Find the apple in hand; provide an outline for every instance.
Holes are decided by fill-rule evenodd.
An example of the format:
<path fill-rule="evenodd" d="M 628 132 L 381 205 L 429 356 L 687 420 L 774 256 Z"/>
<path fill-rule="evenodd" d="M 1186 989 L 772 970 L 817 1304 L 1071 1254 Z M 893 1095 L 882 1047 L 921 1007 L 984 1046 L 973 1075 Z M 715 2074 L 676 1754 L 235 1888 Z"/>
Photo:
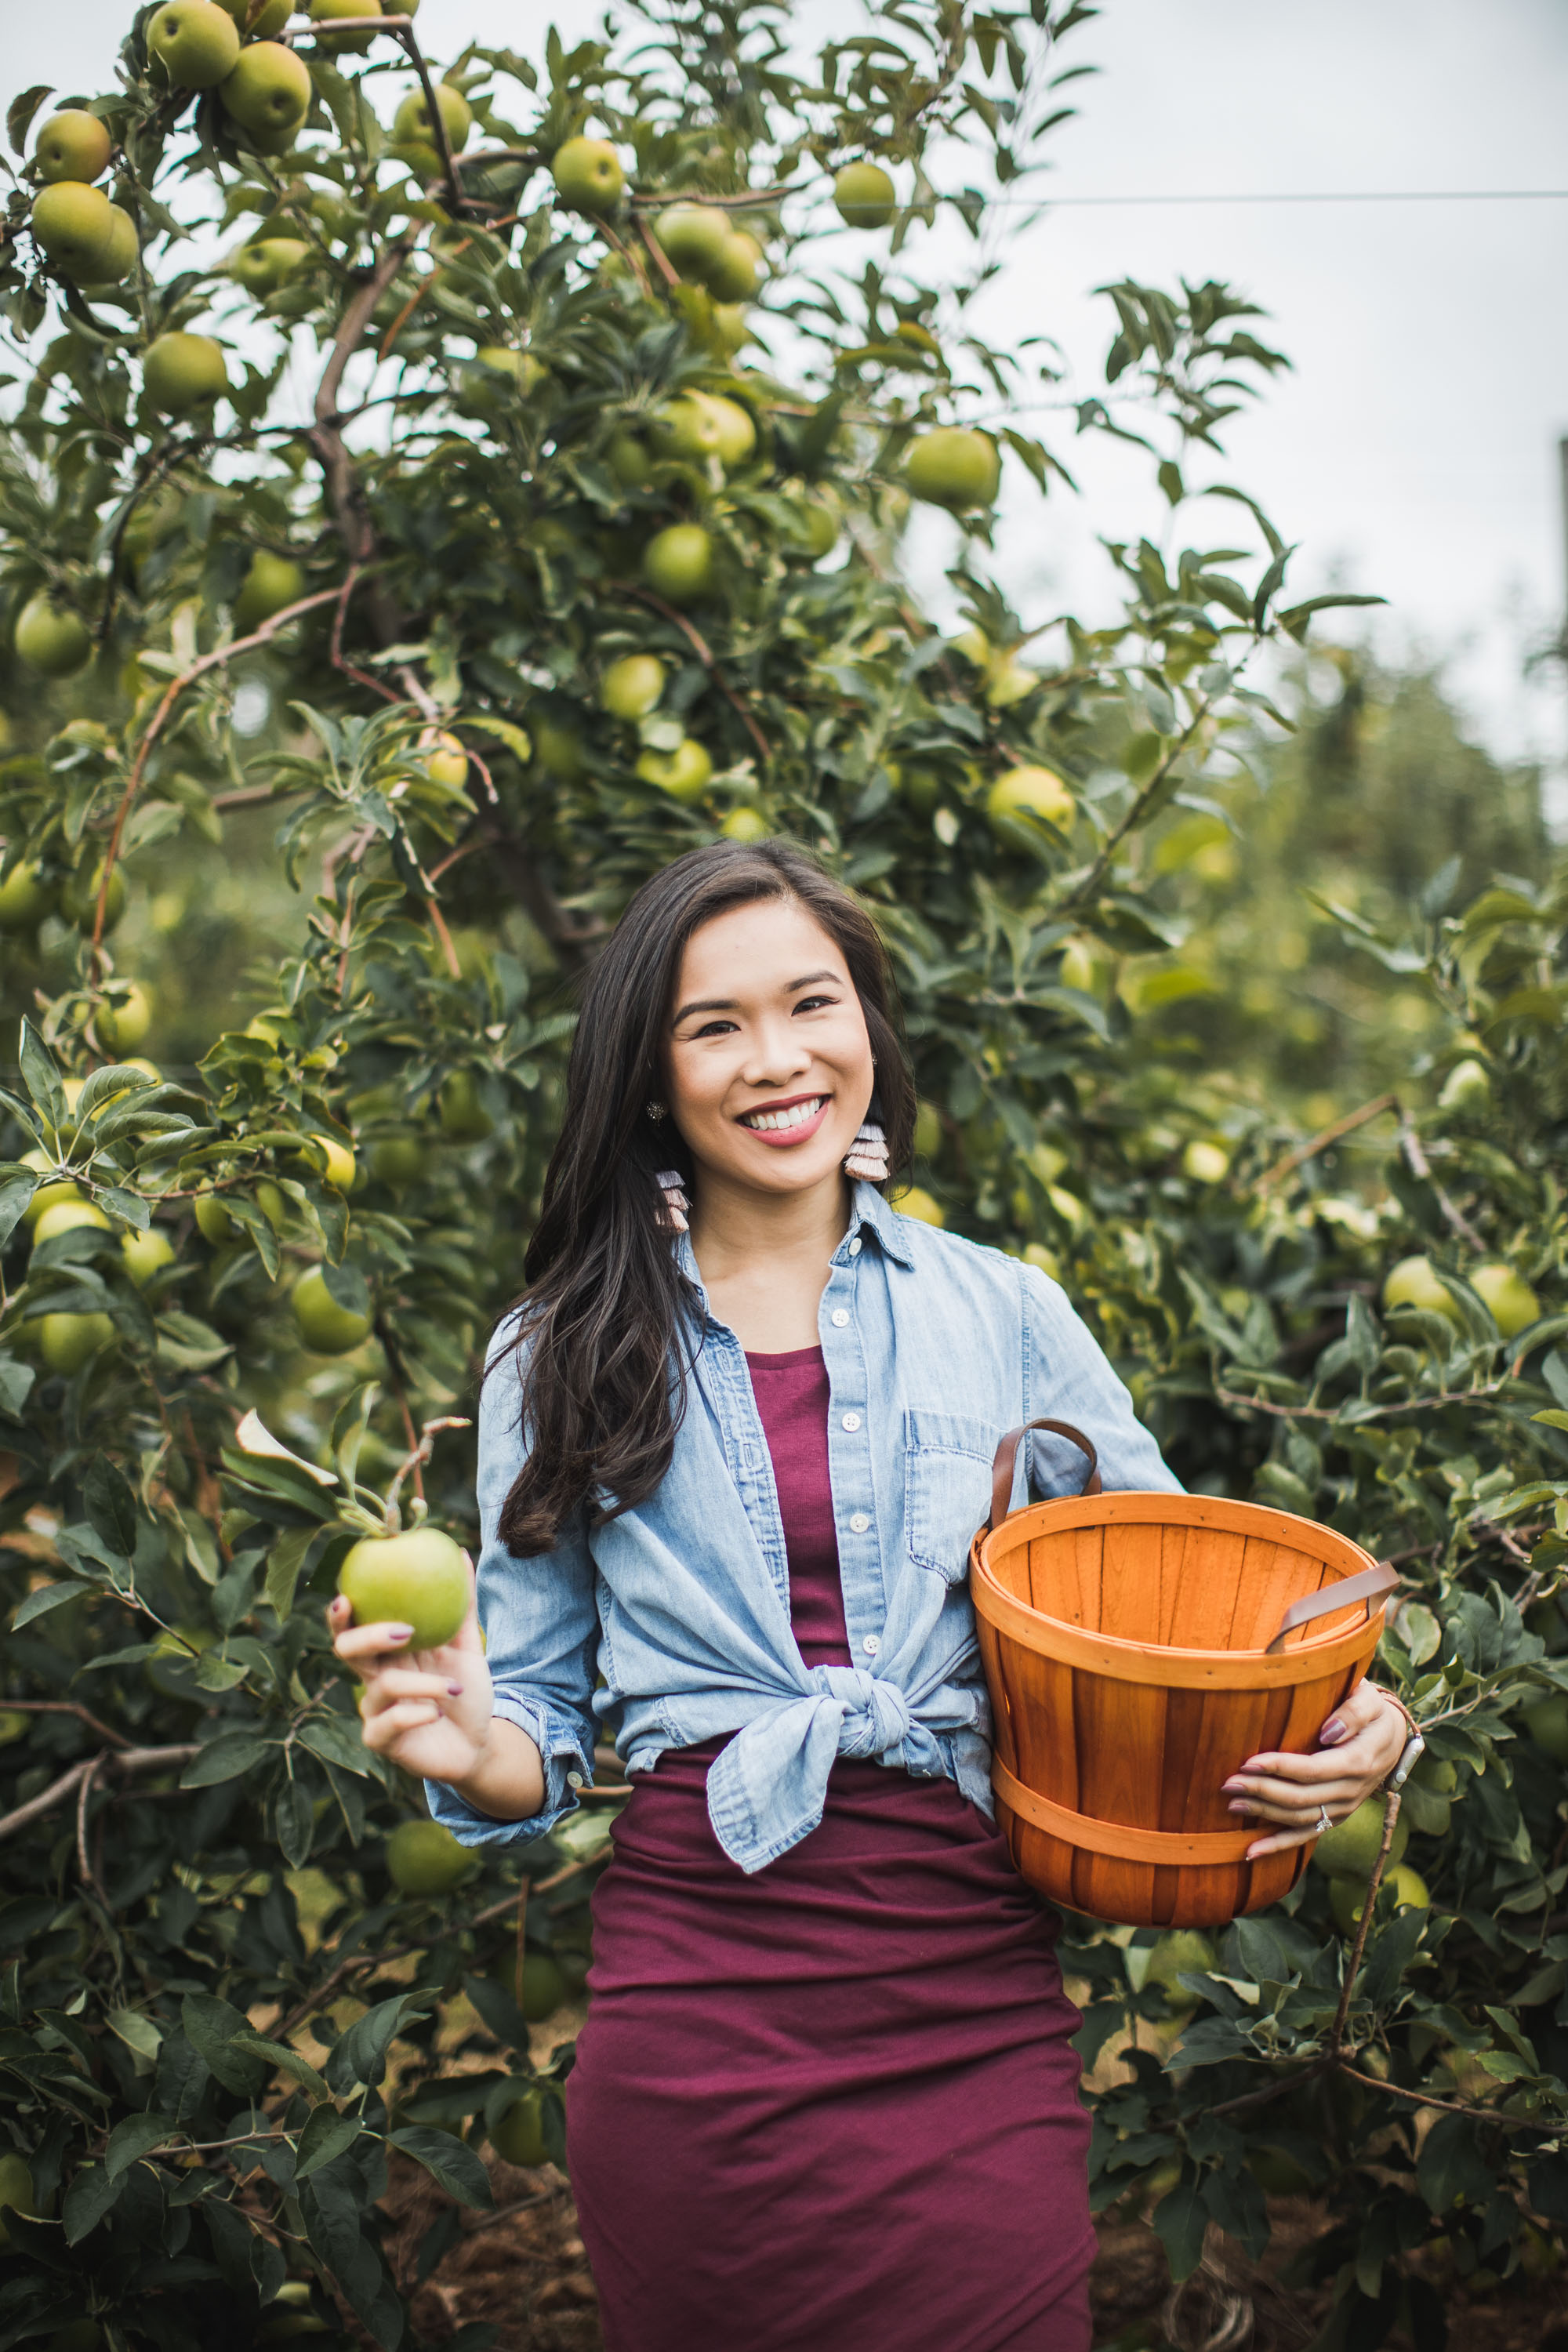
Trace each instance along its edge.
<path fill-rule="evenodd" d="M 408 1624 L 414 1630 L 407 1647 L 416 1652 L 433 1650 L 450 1641 L 467 1619 L 470 1605 L 470 1577 L 464 1553 L 449 1536 L 427 1524 L 388 1537 L 368 1538 L 355 1544 L 342 1563 L 338 1591 L 350 1602 L 356 1626 L 385 1622 Z"/>

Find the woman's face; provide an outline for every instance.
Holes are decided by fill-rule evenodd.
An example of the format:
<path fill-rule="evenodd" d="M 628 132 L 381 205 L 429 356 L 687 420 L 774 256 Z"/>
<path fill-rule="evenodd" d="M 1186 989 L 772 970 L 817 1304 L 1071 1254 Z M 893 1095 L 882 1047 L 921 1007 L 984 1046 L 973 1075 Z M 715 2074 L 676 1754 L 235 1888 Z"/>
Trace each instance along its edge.
<path fill-rule="evenodd" d="M 840 950 L 811 914 L 795 899 L 750 903 L 710 920 L 693 933 L 683 952 L 667 1030 L 666 1075 L 669 1109 L 700 1169 L 744 1188 L 778 1193 L 809 1188 L 836 1173 L 867 1113 L 874 1081 L 871 1050 L 860 1003 Z"/>

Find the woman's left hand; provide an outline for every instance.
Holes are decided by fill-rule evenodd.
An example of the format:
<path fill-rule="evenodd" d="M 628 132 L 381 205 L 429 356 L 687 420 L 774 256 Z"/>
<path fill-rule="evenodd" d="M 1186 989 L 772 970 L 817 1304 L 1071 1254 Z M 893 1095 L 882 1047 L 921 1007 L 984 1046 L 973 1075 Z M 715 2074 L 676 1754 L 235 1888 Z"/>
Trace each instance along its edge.
<path fill-rule="evenodd" d="M 1322 1832 L 1320 1809 L 1326 1809 L 1331 1822 L 1342 1821 L 1379 1787 L 1398 1760 L 1409 1735 L 1405 1717 L 1377 1686 L 1363 1680 L 1321 1728 L 1321 1751 L 1307 1754 L 1263 1752 L 1251 1758 L 1222 1785 L 1232 1812 L 1241 1820 L 1252 1818 L 1279 1825 L 1279 1831 L 1259 1840 L 1247 1850 L 1248 1862 L 1308 1841 Z"/>

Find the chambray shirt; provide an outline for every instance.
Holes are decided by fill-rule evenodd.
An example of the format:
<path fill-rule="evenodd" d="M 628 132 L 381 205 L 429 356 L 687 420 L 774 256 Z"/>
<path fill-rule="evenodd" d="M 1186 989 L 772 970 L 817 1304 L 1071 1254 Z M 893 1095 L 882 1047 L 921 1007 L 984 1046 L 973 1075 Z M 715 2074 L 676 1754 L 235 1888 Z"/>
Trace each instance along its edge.
<path fill-rule="evenodd" d="M 1041 1415 L 1073 1422 L 1096 1444 L 1105 1487 L 1180 1490 L 1105 1357 L 1057 1285 L 1026 1263 L 902 1216 L 863 1181 L 820 1302 L 817 1326 L 830 1383 L 829 1467 L 851 1666 L 806 1666 L 792 1633 L 786 1548 L 772 1465 L 740 1339 L 710 1312 L 688 1236 L 675 1244 L 692 1294 L 690 1379 L 669 1471 L 648 1500 L 595 1528 L 581 1505 L 549 1553 L 519 1559 L 498 1538 L 498 1515 L 524 1457 L 513 1324 L 499 1330 L 480 1402 L 478 1481 L 482 1535 L 478 1598 L 499 1713 L 528 1731 L 545 1761 L 545 1807 L 530 1820 L 504 1824 L 470 1807 L 445 1784 L 426 1783 L 432 1813 L 467 1843 L 529 1841 L 577 1807 L 576 1790 L 591 1779 L 595 1718 L 619 1715 L 616 1751 L 629 1773 L 650 1769 L 662 1751 L 733 1732 L 707 1775 L 708 1810 L 719 1843 L 744 1872 L 758 1871 L 820 1822 L 835 1757 L 868 1758 L 921 1777 L 950 1776 L 974 1804 L 991 1813 L 989 1710 L 967 1585 L 968 1546 L 989 1510 L 994 1448 L 1006 1429 Z M 1032 1443 L 1035 1486 L 1044 1495 L 1077 1492 L 1086 1465 L 1071 1444 L 1037 1432 Z M 1026 1500 L 1022 1465 L 1012 1499 Z"/>

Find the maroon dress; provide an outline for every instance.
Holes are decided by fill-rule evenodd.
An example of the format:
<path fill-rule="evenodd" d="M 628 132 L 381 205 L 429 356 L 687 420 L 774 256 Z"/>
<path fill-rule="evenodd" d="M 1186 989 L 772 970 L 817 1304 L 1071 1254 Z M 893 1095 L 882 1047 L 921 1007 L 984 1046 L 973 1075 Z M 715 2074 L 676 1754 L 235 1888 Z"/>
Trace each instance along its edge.
<path fill-rule="evenodd" d="M 819 1827 L 750 1877 L 721 1851 L 708 1819 L 704 1777 L 723 1738 L 665 1753 L 635 1789 L 614 1830 L 614 1858 L 595 1893 L 591 2006 L 566 2091 L 568 2152 L 581 2227 L 597 2284 L 609 2352 L 1088 2352 L 1087 2272 L 1095 2248 L 1086 2198 L 1089 2120 L 1078 2099 L 1077 2011 L 1064 1996 L 1047 1915 L 1016 1874 L 1001 1837 L 952 1782 L 839 1758 Z M 806 1664 L 849 1664 L 828 1472 L 828 1379 L 819 1349 L 747 1358 L 778 1485 L 787 1549 L 794 1631 Z"/>

